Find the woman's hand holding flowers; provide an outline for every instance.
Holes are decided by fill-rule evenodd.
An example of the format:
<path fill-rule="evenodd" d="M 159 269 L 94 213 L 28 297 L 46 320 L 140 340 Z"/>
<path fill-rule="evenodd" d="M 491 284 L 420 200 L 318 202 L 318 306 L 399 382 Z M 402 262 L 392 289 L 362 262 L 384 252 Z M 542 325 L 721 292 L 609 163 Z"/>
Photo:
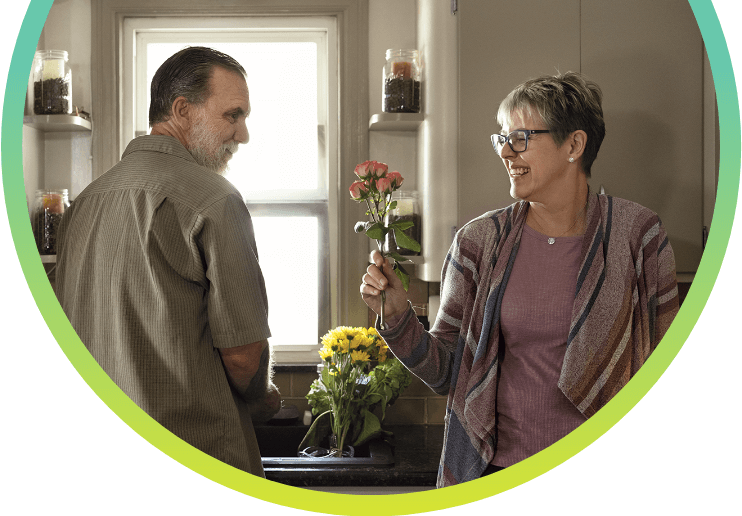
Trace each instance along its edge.
<path fill-rule="evenodd" d="M 398 253 L 385 248 L 384 241 L 388 233 L 392 232 L 397 246 L 417 252 L 421 251 L 421 245 L 403 232 L 413 226 L 413 221 L 388 221 L 387 216 L 391 210 L 395 209 L 397 204 L 392 198 L 394 192 L 400 188 L 405 178 L 397 171 L 389 171 L 386 164 L 372 160 L 368 160 L 356 166 L 354 172 L 358 179 L 349 188 L 350 197 L 357 202 L 366 202 L 368 209 L 366 213 L 372 220 L 357 222 L 354 226 L 355 233 L 363 233 L 377 242 L 380 252 L 376 252 L 374 275 L 380 274 L 379 280 L 387 276 L 397 276 L 389 292 L 400 299 L 404 296 L 397 291 L 397 285 L 401 286 L 401 290 L 406 291 L 409 285 L 409 273 L 399 264 L 410 260 Z M 371 283 L 379 286 L 379 292 L 372 294 L 376 289 L 372 288 L 363 293 L 367 286 L 365 281 L 361 288 L 363 298 L 380 317 L 381 328 L 385 328 L 385 318 L 391 315 L 397 315 L 396 298 L 390 314 L 386 308 L 386 293 L 388 280 L 383 280 L 381 284 Z M 389 257 L 396 261 L 393 266 L 385 258 Z M 368 275 L 369 279 L 374 278 Z"/>
<path fill-rule="evenodd" d="M 379 251 L 375 250 L 371 253 L 372 264 L 367 267 L 367 273 L 363 276 L 360 291 L 364 302 L 376 313 L 380 315 L 381 307 L 381 291 L 385 291 L 385 316 L 388 320 L 404 313 L 408 307 L 407 295 L 402 282 L 395 272 L 389 260 L 383 257 Z"/>

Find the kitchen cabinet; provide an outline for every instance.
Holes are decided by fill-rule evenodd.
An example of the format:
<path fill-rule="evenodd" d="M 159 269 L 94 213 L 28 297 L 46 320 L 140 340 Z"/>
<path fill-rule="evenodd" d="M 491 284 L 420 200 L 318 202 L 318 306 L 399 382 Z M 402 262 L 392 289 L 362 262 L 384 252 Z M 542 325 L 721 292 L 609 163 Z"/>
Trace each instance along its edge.
<path fill-rule="evenodd" d="M 715 125 L 706 123 L 709 109 L 714 109 L 713 86 L 700 32 L 688 2 L 673 0 L 644 1 L 640 0 L 534 0 L 518 4 L 516 14 L 503 10 L 501 4 L 484 0 L 468 0 L 459 4 L 459 181 L 458 226 L 485 212 L 511 204 L 508 178 L 500 160 L 491 147 L 489 135 L 500 130 L 495 117 L 500 102 L 517 84 L 539 75 L 578 70 L 600 85 L 604 94 L 603 104 L 607 135 L 592 169 L 591 188 L 638 202 L 658 213 L 668 232 L 675 253 L 678 272 L 689 277 L 696 271 L 702 254 L 706 204 L 713 203 L 715 192 L 704 192 L 704 174 L 715 175 L 716 160 L 707 156 L 710 147 L 703 143 L 715 139 Z"/>

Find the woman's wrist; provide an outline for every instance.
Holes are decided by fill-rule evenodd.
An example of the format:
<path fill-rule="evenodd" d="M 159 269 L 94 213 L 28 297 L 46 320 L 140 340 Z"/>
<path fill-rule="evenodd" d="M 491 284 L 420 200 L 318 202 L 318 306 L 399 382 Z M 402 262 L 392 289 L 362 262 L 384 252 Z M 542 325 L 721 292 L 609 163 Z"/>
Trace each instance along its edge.
<path fill-rule="evenodd" d="M 385 322 L 387 329 L 395 326 L 404 319 L 407 314 L 412 308 L 411 302 L 407 301 L 407 304 L 404 309 L 393 314 L 389 315 L 385 317 Z"/>

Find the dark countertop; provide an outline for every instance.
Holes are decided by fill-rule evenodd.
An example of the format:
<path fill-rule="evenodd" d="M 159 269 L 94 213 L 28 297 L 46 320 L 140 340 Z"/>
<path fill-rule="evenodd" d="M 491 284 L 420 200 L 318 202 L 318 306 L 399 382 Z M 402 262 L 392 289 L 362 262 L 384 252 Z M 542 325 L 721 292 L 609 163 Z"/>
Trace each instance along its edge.
<path fill-rule="evenodd" d="M 435 485 L 443 441 L 444 425 L 419 425 L 397 426 L 390 425 L 383 428 L 394 433 L 394 465 L 382 467 L 339 467 L 305 468 L 292 467 L 288 468 L 266 466 L 265 471 L 267 479 L 288 485 L 300 487 L 339 486 L 420 486 L 433 488 Z"/>

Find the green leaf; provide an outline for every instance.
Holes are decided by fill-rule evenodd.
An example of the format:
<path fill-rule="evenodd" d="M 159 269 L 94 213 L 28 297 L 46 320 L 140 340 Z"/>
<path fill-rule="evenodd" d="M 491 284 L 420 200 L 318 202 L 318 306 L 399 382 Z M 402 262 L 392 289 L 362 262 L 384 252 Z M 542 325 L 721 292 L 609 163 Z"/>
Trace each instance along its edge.
<path fill-rule="evenodd" d="M 378 417 L 367 409 L 363 409 L 361 416 L 363 419 L 363 425 L 359 434 L 355 441 L 353 442 L 353 446 L 358 446 L 366 442 L 381 433 L 381 425 Z"/>
<path fill-rule="evenodd" d="M 377 222 L 370 227 L 366 231 L 366 235 L 370 238 L 377 240 L 383 240 L 388 232 L 388 229 L 384 227 L 382 223 Z"/>
<path fill-rule="evenodd" d="M 419 243 L 413 239 L 407 236 L 404 232 L 394 228 L 395 240 L 398 246 L 407 249 L 417 252 L 421 252 L 421 247 Z"/>
<path fill-rule="evenodd" d="M 414 222 L 412 221 L 406 220 L 408 221 L 398 221 L 390 223 L 389 226 L 391 228 L 395 228 L 403 231 L 408 229 L 414 226 Z"/>
<path fill-rule="evenodd" d="M 313 422 L 299 446 L 297 452 L 310 446 L 319 446 L 325 436 L 329 435 L 331 432 L 331 421 L 332 413 L 330 410 L 319 415 Z"/>
<path fill-rule="evenodd" d="M 404 269 L 398 263 L 394 270 L 395 273 L 402 283 L 405 291 L 408 291 L 409 285 L 409 273 L 408 275 Z"/>
<path fill-rule="evenodd" d="M 385 253 L 385 256 L 392 257 L 397 262 L 406 262 L 411 261 L 410 259 L 399 254 L 395 252 L 388 252 L 390 253 Z"/>
<path fill-rule="evenodd" d="M 389 206 L 389 208 L 387 209 L 391 210 L 395 209 L 397 205 L 397 201 L 393 201 Z"/>

